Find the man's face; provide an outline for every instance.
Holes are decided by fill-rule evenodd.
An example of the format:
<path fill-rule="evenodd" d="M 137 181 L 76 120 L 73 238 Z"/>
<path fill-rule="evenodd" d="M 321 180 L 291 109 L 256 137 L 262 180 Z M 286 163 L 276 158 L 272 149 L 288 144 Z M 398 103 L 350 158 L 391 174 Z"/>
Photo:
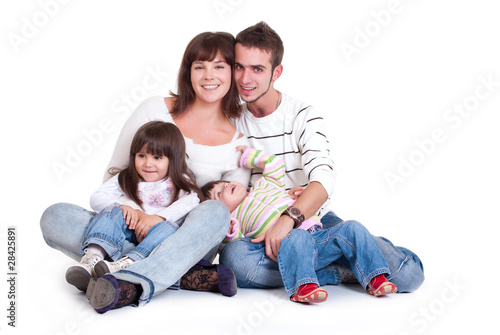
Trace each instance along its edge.
<path fill-rule="evenodd" d="M 221 201 L 228 208 L 230 212 L 234 211 L 246 197 L 248 193 L 245 187 L 241 184 L 237 182 L 233 181 L 231 182 L 223 182 L 216 184 L 210 192 L 210 199 L 215 200 Z"/>
<path fill-rule="evenodd" d="M 236 84 L 240 95 L 243 100 L 250 103 L 255 102 L 265 95 L 269 90 L 272 84 L 275 79 L 271 61 L 271 54 L 263 50 L 256 48 L 249 48 L 237 43 L 235 47 L 235 68 L 234 75 Z"/>

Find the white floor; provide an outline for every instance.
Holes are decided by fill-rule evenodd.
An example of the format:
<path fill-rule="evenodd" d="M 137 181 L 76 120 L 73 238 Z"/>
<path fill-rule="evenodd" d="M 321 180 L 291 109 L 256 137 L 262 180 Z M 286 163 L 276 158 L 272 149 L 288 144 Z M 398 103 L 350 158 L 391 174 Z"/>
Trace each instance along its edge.
<path fill-rule="evenodd" d="M 289 302 L 283 289 L 264 290 L 252 289 L 239 289 L 237 295 L 230 298 L 214 293 L 169 290 L 155 297 L 148 305 L 139 308 L 127 307 L 100 315 L 91 308 L 85 296 L 65 282 L 64 275 L 66 268 L 73 263 L 70 259 L 40 242 L 33 245 L 40 251 L 40 256 L 27 259 L 20 259 L 19 264 L 32 264 L 24 267 L 18 272 L 17 326 L 16 331 L 29 332 L 35 334 L 103 334 L 107 332 L 130 334 L 148 333 L 245 335 L 250 334 L 303 334 L 312 332 L 331 334 L 393 334 L 397 335 L 420 334 L 440 334 L 458 332 L 488 333 L 496 316 L 493 309 L 486 307 L 490 299 L 489 293 L 476 288 L 475 279 L 476 274 L 458 273 L 439 265 L 439 256 L 428 255 L 425 250 L 421 253 L 426 261 L 427 280 L 419 290 L 410 294 L 398 294 L 377 298 L 367 294 L 357 285 L 326 286 L 329 296 L 326 302 L 314 305 L 306 305 Z M 10 333 L 15 331 L 4 323 L 0 327 Z M 20 246 L 25 247 L 23 240 L 18 241 Z"/>

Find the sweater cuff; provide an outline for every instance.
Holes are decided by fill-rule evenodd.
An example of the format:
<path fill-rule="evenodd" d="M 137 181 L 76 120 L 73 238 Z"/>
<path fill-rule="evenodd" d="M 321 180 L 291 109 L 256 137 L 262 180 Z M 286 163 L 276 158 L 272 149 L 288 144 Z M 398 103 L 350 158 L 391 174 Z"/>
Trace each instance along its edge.
<path fill-rule="evenodd" d="M 231 218 L 231 231 L 227 233 L 225 240 L 230 241 L 234 239 L 240 229 L 239 225 L 239 221 L 233 218 Z"/>
<path fill-rule="evenodd" d="M 248 165 L 247 161 L 251 151 L 255 149 L 253 149 L 249 147 L 248 146 L 242 154 L 240 160 L 240 164 L 239 162 L 240 167 L 248 167 Z"/>

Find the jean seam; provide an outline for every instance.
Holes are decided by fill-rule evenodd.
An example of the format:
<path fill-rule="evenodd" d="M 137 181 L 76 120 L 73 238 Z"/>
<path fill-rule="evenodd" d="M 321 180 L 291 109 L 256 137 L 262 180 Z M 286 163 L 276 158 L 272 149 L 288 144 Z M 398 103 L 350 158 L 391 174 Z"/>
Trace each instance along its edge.
<path fill-rule="evenodd" d="M 367 286 L 371 279 L 378 275 L 383 274 L 390 274 L 390 270 L 386 267 L 381 268 L 371 272 L 370 274 L 366 275 L 361 267 L 360 267 L 358 262 L 356 261 L 355 265 L 358 272 L 361 278 L 360 283 L 361 281 L 362 286 L 366 289 Z M 356 259 L 358 254 L 356 249 L 354 245 L 353 245 L 341 235 L 333 234 L 334 235 L 329 235 L 325 242 L 331 240 L 331 238 L 336 238 L 344 242 L 346 246 L 350 248 L 352 252 L 356 255 Z M 339 226 L 344 224 L 347 221 L 343 221 Z M 401 268 L 403 264 L 399 267 Z"/>
<path fill-rule="evenodd" d="M 306 284 L 313 283 L 319 286 L 319 282 L 317 278 L 310 277 L 306 277 L 299 280 L 293 284 L 291 288 L 287 288 L 284 279 L 283 283 L 289 297 L 296 293 L 299 287 Z M 310 231 L 312 237 L 311 242 L 313 246 L 314 251 L 313 255 L 313 259 L 311 261 L 314 270 L 316 269 L 318 260 L 317 253 L 317 248 L 315 247 L 317 244 L 316 240 Z M 278 256 L 278 265 L 279 269 L 282 274 L 282 278 L 286 278 L 287 274 L 283 266 L 282 258 Z M 284 240 L 291 238 L 291 233 L 289 233 Z"/>
<path fill-rule="evenodd" d="M 135 249 L 128 253 L 126 256 L 137 262 L 138 261 L 142 260 L 148 256 L 145 256 L 135 248 Z"/>

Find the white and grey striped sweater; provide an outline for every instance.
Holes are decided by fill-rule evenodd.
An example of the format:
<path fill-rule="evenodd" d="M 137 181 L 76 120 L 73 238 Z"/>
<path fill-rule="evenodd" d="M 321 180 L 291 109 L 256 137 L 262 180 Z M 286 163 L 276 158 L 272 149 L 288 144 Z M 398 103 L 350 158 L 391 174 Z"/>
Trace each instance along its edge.
<path fill-rule="evenodd" d="M 265 151 L 280 157 L 284 160 L 286 169 L 285 184 L 287 190 L 295 186 L 306 186 L 313 181 L 320 182 L 330 197 L 333 192 L 336 172 L 334 163 L 330 151 L 324 120 L 314 107 L 305 104 L 282 93 L 282 100 L 280 106 L 270 115 L 259 118 L 253 116 L 248 109 L 244 108 L 241 118 L 235 121 L 237 130 L 247 136 L 253 148 Z M 251 186 L 262 175 L 262 171 L 258 169 L 253 169 L 250 182 Z M 328 212 L 329 198 L 317 213 L 320 217 Z"/>

